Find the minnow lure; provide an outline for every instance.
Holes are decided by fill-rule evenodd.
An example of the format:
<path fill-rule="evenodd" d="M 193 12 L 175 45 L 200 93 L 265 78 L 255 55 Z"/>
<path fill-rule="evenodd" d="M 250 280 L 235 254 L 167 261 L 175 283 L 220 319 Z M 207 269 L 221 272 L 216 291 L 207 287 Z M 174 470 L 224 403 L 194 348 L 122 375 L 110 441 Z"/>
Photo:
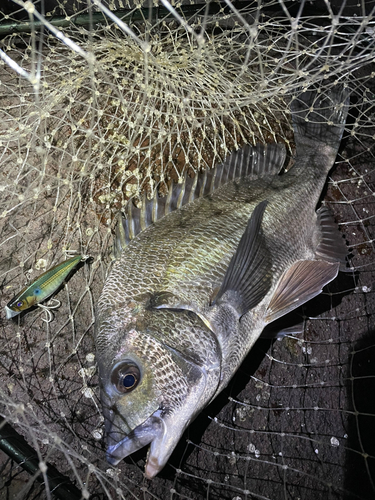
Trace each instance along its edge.
<path fill-rule="evenodd" d="M 78 255 L 58 264 L 45 272 L 29 285 L 22 289 L 5 307 L 6 317 L 9 319 L 34 306 L 45 300 L 58 290 L 58 289 L 71 272 L 79 263 L 83 259 L 83 255 Z"/>

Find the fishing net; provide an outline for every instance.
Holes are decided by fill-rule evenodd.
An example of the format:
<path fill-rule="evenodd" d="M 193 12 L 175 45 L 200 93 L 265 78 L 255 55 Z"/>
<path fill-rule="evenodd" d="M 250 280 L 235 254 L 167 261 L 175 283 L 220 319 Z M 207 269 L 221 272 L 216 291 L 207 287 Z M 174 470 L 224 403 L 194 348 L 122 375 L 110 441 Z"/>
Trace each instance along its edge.
<path fill-rule="evenodd" d="M 0 498 L 185 499 L 369 499 L 375 496 L 375 351 L 374 234 L 375 212 L 375 37 L 374 2 L 335 1 L 299 2 L 274 1 L 205 3 L 201 1 L 162 2 L 53 0 L 35 3 L 18 1 L 3 3 L 0 15 L 0 270 L 1 282 L 0 357 L 0 408 L 3 450 L 7 443 L 3 433 L 17 431 L 34 451 L 17 456 L 0 451 Z M 114 256 L 112 246 L 117 214 L 130 199 L 166 193 L 169 184 L 218 164 L 232 151 L 247 143 L 284 142 L 291 158 L 295 150 L 288 106 L 291 98 L 309 87 L 327 95 L 337 84 L 351 89 L 349 115 L 342 145 L 322 200 L 333 212 L 350 250 L 348 270 L 324 290 L 323 294 L 296 311 L 296 321 L 303 321 L 303 334 L 278 340 L 259 340 L 227 389 L 190 425 L 164 470 L 150 482 L 143 477 L 146 450 L 142 450 L 113 467 L 106 463 L 93 334 L 95 305 Z M 74 253 L 90 256 L 54 297 L 61 305 L 49 313 L 39 308 L 7 321 L 3 306 L 38 275 Z"/>

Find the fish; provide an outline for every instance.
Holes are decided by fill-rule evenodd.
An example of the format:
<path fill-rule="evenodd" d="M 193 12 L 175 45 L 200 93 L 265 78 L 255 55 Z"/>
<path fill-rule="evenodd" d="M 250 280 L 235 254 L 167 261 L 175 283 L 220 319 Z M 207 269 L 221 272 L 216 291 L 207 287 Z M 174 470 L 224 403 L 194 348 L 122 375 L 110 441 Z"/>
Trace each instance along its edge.
<path fill-rule="evenodd" d="M 151 479 L 162 470 L 185 430 L 194 419 L 227 385 L 256 341 L 275 321 L 314 297 L 346 267 L 347 245 L 327 207 L 317 207 L 327 176 L 335 161 L 345 127 L 350 95 L 349 90 L 338 85 L 324 95 L 308 89 L 293 98 L 290 105 L 296 147 L 293 166 L 285 170 L 286 150 L 283 144 L 249 145 L 231 153 L 223 163 L 192 178 L 186 174 L 182 183 L 171 186 L 166 197 L 141 198 L 140 204 L 129 203 L 116 228 L 115 246 L 118 257 L 106 280 L 96 308 L 95 336 L 101 403 L 104 419 L 107 461 L 113 465 L 140 449 L 149 445 L 145 468 L 145 477 Z"/>
<path fill-rule="evenodd" d="M 38 277 L 29 285 L 25 287 L 5 306 L 6 316 L 9 319 L 18 315 L 22 312 L 44 301 L 56 292 L 71 273 L 83 259 L 83 255 L 78 255 L 58 264 L 45 272 Z"/>

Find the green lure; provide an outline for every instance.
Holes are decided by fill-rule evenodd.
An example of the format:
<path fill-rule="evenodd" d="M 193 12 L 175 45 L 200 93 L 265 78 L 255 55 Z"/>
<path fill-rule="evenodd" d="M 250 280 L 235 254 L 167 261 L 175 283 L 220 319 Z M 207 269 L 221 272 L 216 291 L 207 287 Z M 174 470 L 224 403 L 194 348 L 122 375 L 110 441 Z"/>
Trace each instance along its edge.
<path fill-rule="evenodd" d="M 32 283 L 24 288 L 9 302 L 5 308 L 7 318 L 9 319 L 38 304 L 48 298 L 59 288 L 70 273 L 79 263 L 83 259 L 83 255 L 78 255 L 67 260 L 53 267 L 41 275 Z"/>

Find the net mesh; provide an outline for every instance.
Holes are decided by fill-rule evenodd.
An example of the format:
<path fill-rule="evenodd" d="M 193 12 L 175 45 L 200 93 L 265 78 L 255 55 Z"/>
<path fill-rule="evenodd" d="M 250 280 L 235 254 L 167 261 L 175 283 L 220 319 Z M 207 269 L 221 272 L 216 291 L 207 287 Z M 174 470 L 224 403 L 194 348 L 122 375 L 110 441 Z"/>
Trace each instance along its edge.
<path fill-rule="evenodd" d="M 0 15 L 0 118 L 0 245 L 1 307 L 42 272 L 75 252 L 91 256 L 55 296 L 61 303 L 50 318 L 44 309 L 36 309 L 13 321 L 0 318 L 0 413 L 37 452 L 40 474 L 30 475 L 0 451 L 0 498 L 51 499 L 56 491 L 46 479 L 46 464 L 52 464 L 81 491 L 82 498 L 109 499 L 259 499 L 374 498 L 375 471 L 375 351 L 374 234 L 375 212 L 375 35 L 374 2 L 327 1 L 314 3 L 277 1 L 239 2 L 137 2 L 84 3 L 70 0 L 40 3 L 14 1 L 3 5 Z M 94 307 L 113 259 L 112 240 L 118 211 L 141 194 L 165 193 L 169 183 L 213 166 L 245 143 L 284 142 L 291 156 L 295 149 L 288 105 L 292 95 L 312 86 L 323 94 L 339 82 L 352 91 L 345 137 L 321 201 L 330 207 L 350 248 L 350 268 L 324 290 L 323 294 L 299 309 L 295 315 L 304 321 L 304 333 L 297 338 L 258 342 L 228 387 L 189 427 L 162 473 L 150 482 L 143 478 L 144 449 L 113 467 L 106 462 L 93 337 Z"/>

